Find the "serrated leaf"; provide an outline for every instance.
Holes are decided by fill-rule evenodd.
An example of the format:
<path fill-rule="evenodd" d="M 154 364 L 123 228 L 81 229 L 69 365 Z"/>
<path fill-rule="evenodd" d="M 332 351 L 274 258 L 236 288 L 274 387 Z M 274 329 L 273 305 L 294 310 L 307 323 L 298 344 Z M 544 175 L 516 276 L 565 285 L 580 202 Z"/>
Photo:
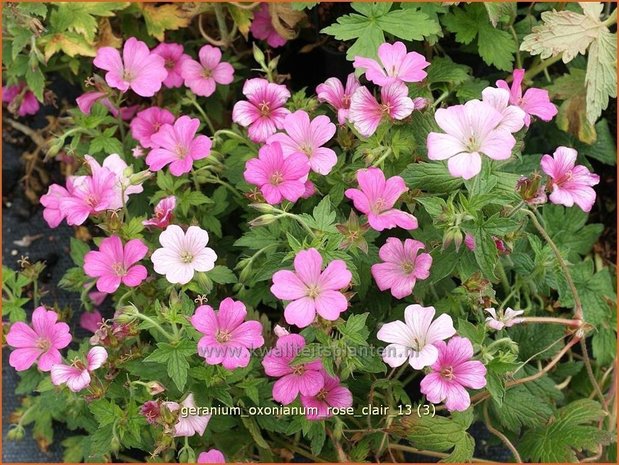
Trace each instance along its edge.
<path fill-rule="evenodd" d="M 415 163 L 408 165 L 401 175 L 408 187 L 422 190 L 427 192 L 438 193 L 451 193 L 459 188 L 463 183 L 462 179 L 451 176 L 448 171 L 447 166 L 443 163 L 436 162 L 434 163 Z"/>
<path fill-rule="evenodd" d="M 191 14 L 183 10 L 182 5 L 178 4 L 166 4 L 159 6 L 148 4 L 140 4 L 148 33 L 160 41 L 164 40 L 165 31 L 170 30 L 177 30 L 183 27 L 187 27 L 191 20 Z"/>
<path fill-rule="evenodd" d="M 617 94 L 617 38 L 616 33 L 611 33 L 605 28 L 600 31 L 598 36 L 592 43 L 589 49 L 589 54 L 587 64 L 587 72 L 585 81 L 587 90 L 586 97 L 586 112 L 587 118 L 590 124 L 594 124 L 601 113 L 608 105 L 609 97 L 616 98 Z"/>
<path fill-rule="evenodd" d="M 516 386 L 503 392 L 502 398 L 497 398 L 493 395 L 490 408 L 499 424 L 510 431 L 518 433 L 522 427 L 540 426 L 552 415 L 553 411 L 549 404 L 543 400 L 531 394 L 527 388 L 523 386 Z M 499 389 L 495 394 L 501 394 Z"/>
<path fill-rule="evenodd" d="M 57 8 L 51 12 L 50 19 L 51 29 L 55 32 L 60 32 L 71 31 L 83 36 L 90 44 L 94 41 L 98 26 L 96 17 L 109 17 L 114 16 L 114 12 L 125 8 L 130 4 L 127 2 L 96 2 L 92 3 L 78 2 L 59 2 L 53 5 Z"/>
<path fill-rule="evenodd" d="M 61 51 L 70 57 L 78 56 L 85 56 L 92 57 L 96 56 L 96 48 L 90 43 L 80 34 L 69 32 L 62 32 L 43 36 L 40 40 L 44 47 L 44 55 L 46 60 L 48 60 L 55 54 Z"/>

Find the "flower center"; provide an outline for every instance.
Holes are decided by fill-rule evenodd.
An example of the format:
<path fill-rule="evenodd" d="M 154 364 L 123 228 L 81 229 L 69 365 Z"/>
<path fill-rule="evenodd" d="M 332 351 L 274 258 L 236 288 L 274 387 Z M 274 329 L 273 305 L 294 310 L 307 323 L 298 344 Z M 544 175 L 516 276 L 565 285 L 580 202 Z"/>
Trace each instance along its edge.
<path fill-rule="evenodd" d="M 72 361 L 71 366 L 78 368 L 79 370 L 83 370 L 87 368 L 86 367 L 82 360 L 76 358 Z"/>
<path fill-rule="evenodd" d="M 173 59 L 166 59 L 165 62 L 165 68 L 169 70 L 173 69 L 175 67 L 176 63 Z"/>
<path fill-rule="evenodd" d="M 346 94 L 343 95 L 341 104 L 342 108 L 347 109 L 350 107 L 351 97 L 350 95 Z"/>
<path fill-rule="evenodd" d="M 560 186 L 572 180 L 573 179 L 573 175 L 572 170 L 569 170 L 562 176 L 555 181 L 555 185 L 556 184 Z"/>
<path fill-rule="evenodd" d="M 271 112 L 270 107 L 270 106 L 266 101 L 262 101 L 258 106 L 261 114 L 263 116 L 269 116 L 270 112 Z"/>
<path fill-rule="evenodd" d="M 91 193 L 89 193 L 87 197 L 85 199 L 86 204 L 90 207 L 93 208 L 97 206 L 99 202 L 98 203 L 98 198 L 95 194 Z"/>
<path fill-rule="evenodd" d="M 180 258 L 183 263 L 188 264 L 192 262 L 194 258 L 193 254 L 187 251 L 182 251 L 180 255 Z"/>
<path fill-rule="evenodd" d="M 475 152 L 479 151 L 479 146 L 480 144 L 478 139 L 475 134 L 471 134 L 468 138 L 467 143 L 467 149 L 471 152 Z"/>
<path fill-rule="evenodd" d="M 117 276 L 122 277 L 126 275 L 127 271 L 122 262 L 117 262 L 112 265 L 112 268 L 114 272 Z"/>
<path fill-rule="evenodd" d="M 414 270 L 414 265 L 410 262 L 403 262 L 401 266 L 403 273 L 407 274 L 407 275 L 412 273 Z"/>
<path fill-rule="evenodd" d="M 385 209 L 386 203 L 385 199 L 384 199 L 380 197 L 375 200 L 373 205 L 375 213 L 378 213 Z"/>
<path fill-rule="evenodd" d="M 271 174 L 270 181 L 270 183 L 275 186 L 277 186 L 283 182 L 284 178 L 282 173 L 278 171 L 276 171 Z"/>
<path fill-rule="evenodd" d="M 300 146 L 301 151 L 307 155 L 309 157 L 311 157 L 313 153 L 313 148 L 311 144 L 307 143 L 304 144 Z"/>
<path fill-rule="evenodd" d="M 317 399 L 321 401 L 325 401 L 328 394 L 328 393 L 323 387 L 318 393 L 316 396 Z"/>
<path fill-rule="evenodd" d="M 179 157 L 180 159 L 184 159 L 188 152 L 188 148 L 185 146 L 180 144 L 175 147 L 175 151 Z"/>
<path fill-rule="evenodd" d="M 216 335 L 216 338 L 217 342 L 221 343 L 225 343 L 230 341 L 231 337 L 231 333 L 227 331 L 225 331 L 219 330 Z"/>
<path fill-rule="evenodd" d="M 382 103 L 380 107 L 381 108 L 381 112 L 385 115 L 390 116 L 391 114 L 392 109 L 392 105 L 389 103 Z"/>
<path fill-rule="evenodd" d="M 455 374 L 452 366 L 447 366 L 449 367 L 443 367 L 440 372 L 441 376 L 449 380 L 451 380 L 455 378 Z"/>
<path fill-rule="evenodd" d="M 205 78 L 211 78 L 212 76 L 212 70 L 208 68 L 203 68 L 202 75 Z"/>
<path fill-rule="evenodd" d="M 135 74 L 126 70 L 123 70 L 123 72 L 122 76 L 124 81 L 131 82 L 135 79 Z"/>
<path fill-rule="evenodd" d="M 293 371 L 293 374 L 296 375 L 300 376 L 304 374 L 306 370 L 305 366 L 304 365 L 300 365 L 298 366 L 292 367 Z"/>
<path fill-rule="evenodd" d="M 317 298 L 320 294 L 320 288 L 316 285 L 312 285 L 307 287 L 307 293 L 308 297 L 313 298 L 311 299 Z"/>
<path fill-rule="evenodd" d="M 51 347 L 51 341 L 47 338 L 41 337 L 37 339 L 36 343 L 36 347 L 40 349 L 45 352 L 47 352 Z"/>
<path fill-rule="evenodd" d="M 157 121 L 153 123 L 152 128 L 152 132 L 158 132 L 161 127 L 161 122 Z"/>

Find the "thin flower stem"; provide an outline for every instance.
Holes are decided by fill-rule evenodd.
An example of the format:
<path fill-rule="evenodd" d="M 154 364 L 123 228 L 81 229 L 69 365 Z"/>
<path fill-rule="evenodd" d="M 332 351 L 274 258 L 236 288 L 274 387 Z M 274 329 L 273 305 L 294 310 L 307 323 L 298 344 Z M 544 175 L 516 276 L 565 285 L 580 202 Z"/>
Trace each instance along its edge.
<path fill-rule="evenodd" d="M 522 459 L 518 451 L 505 435 L 494 427 L 491 422 L 489 417 L 487 403 L 485 403 L 483 409 L 483 414 L 486 426 L 489 431 L 500 439 L 504 444 L 512 453 L 517 463 L 523 463 Z"/>
<path fill-rule="evenodd" d="M 520 323 L 539 323 L 558 324 L 578 328 L 584 324 L 582 320 L 574 319 L 559 318 L 549 317 L 524 317 L 520 318 Z"/>
<path fill-rule="evenodd" d="M 509 28 L 513 38 L 517 45 L 516 50 L 516 65 L 517 69 L 522 69 L 522 57 L 521 57 L 519 44 L 518 37 L 516 31 L 513 26 L 511 24 Z"/>
<path fill-rule="evenodd" d="M 600 400 L 602 404 L 604 411 L 608 413 L 608 407 L 605 396 L 602 392 L 593 372 L 588 351 L 586 344 L 586 341 L 583 339 L 580 341 L 583 358 L 588 376 L 593 387 L 594 391 Z"/>
<path fill-rule="evenodd" d="M 198 111 L 204 120 L 208 127 L 212 135 L 213 135 L 217 132 L 216 131 L 212 122 L 206 113 L 194 98 L 194 99 L 191 100 L 192 104 Z"/>
<path fill-rule="evenodd" d="M 154 327 L 171 342 L 175 342 L 177 339 L 166 331 L 165 331 L 161 325 L 151 318 L 146 315 L 145 315 L 141 313 L 137 312 L 133 314 L 136 318 L 140 319 L 149 323 Z"/>
<path fill-rule="evenodd" d="M 208 181 L 219 184 L 223 186 L 229 190 L 236 198 L 242 201 L 246 200 L 245 199 L 243 195 L 233 186 L 227 182 L 220 179 L 220 178 L 213 176 L 207 176 L 206 179 Z"/>
<path fill-rule="evenodd" d="M 545 70 L 552 65 L 556 63 L 562 59 L 562 54 L 542 61 L 537 65 L 529 69 L 525 74 L 525 79 L 529 80 Z M 511 75 L 507 80 L 509 83 L 512 79 Z"/>
<path fill-rule="evenodd" d="M 539 221 L 536 216 L 535 213 L 527 209 L 523 209 L 522 211 L 531 218 L 532 223 L 552 249 L 563 272 L 563 273 L 574 299 L 575 306 L 574 311 L 574 315 L 576 319 L 583 320 L 583 311 L 581 301 L 569 269 L 558 248 Z"/>
<path fill-rule="evenodd" d="M 375 161 L 372 164 L 372 166 L 376 167 L 380 165 L 390 156 L 392 151 L 391 148 L 392 147 L 388 147 L 384 154 Z"/>
<path fill-rule="evenodd" d="M 390 444 L 389 447 L 390 449 L 399 450 L 403 451 L 431 457 L 442 458 L 446 458 L 451 454 L 447 453 L 423 450 L 412 447 L 399 444 Z M 497 463 L 492 461 L 478 458 L 473 458 L 470 460 L 474 463 Z"/>

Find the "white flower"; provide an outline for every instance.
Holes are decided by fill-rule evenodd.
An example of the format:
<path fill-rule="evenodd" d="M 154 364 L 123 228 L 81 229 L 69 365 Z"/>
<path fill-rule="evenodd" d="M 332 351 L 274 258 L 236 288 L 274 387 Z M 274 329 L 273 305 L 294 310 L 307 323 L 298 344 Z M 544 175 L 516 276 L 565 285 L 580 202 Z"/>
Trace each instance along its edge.
<path fill-rule="evenodd" d="M 186 284 L 192 280 L 195 271 L 205 272 L 214 268 L 217 255 L 211 248 L 206 247 L 209 237 L 206 231 L 196 226 L 190 226 L 185 233 L 179 225 L 170 225 L 160 234 L 159 241 L 162 247 L 154 251 L 151 258 L 156 272 L 165 276 L 170 283 Z"/>
<path fill-rule="evenodd" d="M 506 327 L 510 327 L 514 325 L 522 322 L 522 318 L 516 318 L 525 312 L 523 310 L 515 311 L 508 307 L 502 315 L 497 316 L 496 310 L 493 308 L 487 308 L 484 310 L 492 316 L 486 318 L 486 322 L 487 326 L 497 331 L 502 329 Z"/>

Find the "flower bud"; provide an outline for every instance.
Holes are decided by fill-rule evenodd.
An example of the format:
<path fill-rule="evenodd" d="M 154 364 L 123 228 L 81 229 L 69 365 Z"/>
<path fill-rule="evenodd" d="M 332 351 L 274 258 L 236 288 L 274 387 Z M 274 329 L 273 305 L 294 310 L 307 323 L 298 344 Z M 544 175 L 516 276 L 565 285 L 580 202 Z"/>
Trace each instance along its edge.
<path fill-rule="evenodd" d="M 264 226 L 272 223 L 276 221 L 278 217 L 274 215 L 270 214 L 264 214 L 250 221 L 249 224 L 250 226 L 255 227 Z"/>
<path fill-rule="evenodd" d="M 149 394 L 153 396 L 161 393 L 165 391 L 167 389 L 160 382 L 156 381 L 152 381 L 147 383 L 146 387 Z"/>
<path fill-rule="evenodd" d="M 136 320 L 136 316 L 139 312 L 137 308 L 133 304 L 129 304 L 118 308 L 115 314 L 114 319 L 117 323 L 124 324 L 129 324 Z"/>
<path fill-rule="evenodd" d="M 253 47 L 253 55 L 254 59 L 257 63 L 261 65 L 262 69 L 266 67 L 265 59 L 265 56 L 261 49 L 254 42 Z"/>
<path fill-rule="evenodd" d="M 275 210 L 273 206 L 269 204 L 263 203 L 251 203 L 250 206 L 251 207 L 262 213 L 273 213 Z"/>
<path fill-rule="evenodd" d="M 7 437 L 9 440 L 20 440 L 24 438 L 25 432 L 24 428 L 20 425 L 16 425 L 16 426 L 8 430 Z"/>
<path fill-rule="evenodd" d="M 153 174 L 152 172 L 148 170 L 144 170 L 134 174 L 129 175 L 129 184 L 132 186 L 138 186 L 142 184 L 154 175 Z"/>

